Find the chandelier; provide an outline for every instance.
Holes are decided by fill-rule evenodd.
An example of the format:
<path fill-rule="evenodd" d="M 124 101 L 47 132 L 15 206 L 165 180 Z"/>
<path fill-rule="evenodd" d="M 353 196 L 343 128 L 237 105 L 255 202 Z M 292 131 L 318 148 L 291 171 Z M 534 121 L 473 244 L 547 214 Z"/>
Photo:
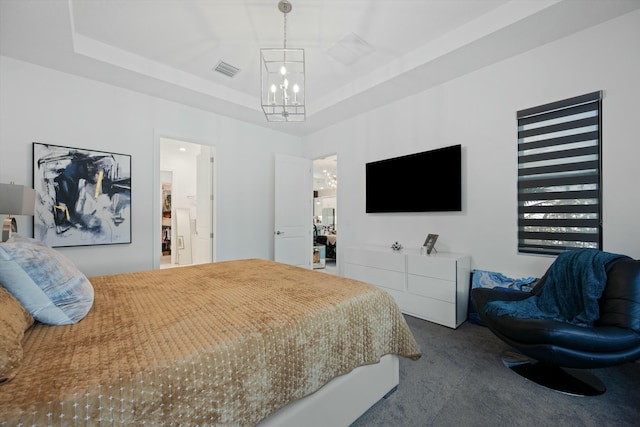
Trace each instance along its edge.
<path fill-rule="evenodd" d="M 306 117 L 305 100 L 305 66 L 304 49 L 295 49 L 287 48 L 286 26 L 287 14 L 292 10 L 292 6 L 288 0 L 281 0 L 278 4 L 278 9 L 283 13 L 284 21 L 284 48 L 261 48 L 261 103 L 263 111 L 268 121 L 275 122 L 298 122 L 305 121 Z"/>
<path fill-rule="evenodd" d="M 337 189 L 337 175 L 333 174 L 329 171 L 323 170 L 324 173 L 325 171 L 326 176 L 325 183 L 326 181 L 328 187 L 332 189 Z"/>

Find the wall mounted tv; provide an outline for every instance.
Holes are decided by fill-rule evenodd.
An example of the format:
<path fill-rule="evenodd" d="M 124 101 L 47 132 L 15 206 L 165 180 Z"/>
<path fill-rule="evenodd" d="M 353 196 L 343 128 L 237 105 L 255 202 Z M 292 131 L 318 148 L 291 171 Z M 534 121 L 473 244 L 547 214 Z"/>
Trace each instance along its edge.
<path fill-rule="evenodd" d="M 438 212 L 461 211 L 461 145 L 454 145 L 428 151 L 372 162 L 366 164 L 366 213 L 413 212 Z"/>

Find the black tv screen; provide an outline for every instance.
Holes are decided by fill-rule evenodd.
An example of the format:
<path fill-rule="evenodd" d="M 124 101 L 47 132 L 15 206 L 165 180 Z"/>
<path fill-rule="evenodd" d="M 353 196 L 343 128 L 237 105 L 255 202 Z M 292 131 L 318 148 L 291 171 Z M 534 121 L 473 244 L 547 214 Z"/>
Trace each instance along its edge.
<path fill-rule="evenodd" d="M 434 212 L 461 211 L 461 144 L 428 151 L 372 162 L 366 164 L 366 213 L 411 212 Z"/>

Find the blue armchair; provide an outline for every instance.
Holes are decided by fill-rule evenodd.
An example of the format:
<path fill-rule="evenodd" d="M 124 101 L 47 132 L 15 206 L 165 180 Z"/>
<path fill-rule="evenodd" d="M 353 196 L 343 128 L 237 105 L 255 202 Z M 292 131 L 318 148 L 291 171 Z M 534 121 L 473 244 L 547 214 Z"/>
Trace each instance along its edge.
<path fill-rule="evenodd" d="M 485 324 L 494 334 L 515 349 L 505 351 L 502 356 L 503 363 L 515 372 L 530 380 L 565 393 L 575 395 L 597 395 L 605 392 L 606 388 L 599 379 L 583 369 L 608 367 L 633 361 L 640 358 L 640 262 L 624 256 L 611 257 L 602 265 L 604 281 L 601 293 L 595 295 L 595 317 L 592 323 L 581 314 L 571 319 L 559 319 L 557 313 L 539 313 L 534 310 L 532 316 L 527 316 L 528 308 L 541 306 L 543 297 L 555 299 L 559 305 L 571 303 L 572 307 L 589 301 L 574 301 L 566 295 L 577 290 L 577 299 L 586 299 L 584 269 L 593 268 L 593 263 L 580 266 L 573 265 L 558 267 L 560 255 L 531 293 L 482 288 L 472 289 L 472 297 L 478 313 Z M 573 290 L 565 290 L 566 277 L 575 277 L 575 281 L 577 288 Z M 553 290 L 546 289 L 552 276 L 556 278 Z M 559 269 L 571 271 L 563 278 L 557 275 Z M 516 308 L 510 314 L 511 306 Z"/>

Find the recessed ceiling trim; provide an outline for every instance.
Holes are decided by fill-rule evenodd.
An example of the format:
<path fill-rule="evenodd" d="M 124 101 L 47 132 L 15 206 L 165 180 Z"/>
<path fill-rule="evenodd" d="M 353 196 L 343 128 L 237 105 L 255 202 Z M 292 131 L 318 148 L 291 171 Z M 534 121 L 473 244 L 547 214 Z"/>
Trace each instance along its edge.
<path fill-rule="evenodd" d="M 76 33 L 72 33 L 73 50 L 77 54 L 81 55 L 134 72 L 193 91 L 215 97 L 255 110 L 259 109 L 259 100 L 254 97 L 230 88 L 176 69 L 154 61 Z"/>

